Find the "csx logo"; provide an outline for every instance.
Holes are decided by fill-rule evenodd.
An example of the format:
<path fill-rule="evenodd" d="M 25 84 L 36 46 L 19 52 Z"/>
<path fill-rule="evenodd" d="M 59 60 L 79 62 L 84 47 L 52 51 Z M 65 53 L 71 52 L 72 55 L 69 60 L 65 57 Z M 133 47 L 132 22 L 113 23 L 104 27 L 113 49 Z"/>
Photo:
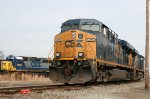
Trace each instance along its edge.
<path fill-rule="evenodd" d="M 37 59 L 32 59 L 31 64 L 32 67 L 41 67 L 40 63 L 41 65 L 41 62 L 36 60 Z"/>
<path fill-rule="evenodd" d="M 66 40 L 65 43 L 65 47 L 74 47 L 74 40 Z"/>

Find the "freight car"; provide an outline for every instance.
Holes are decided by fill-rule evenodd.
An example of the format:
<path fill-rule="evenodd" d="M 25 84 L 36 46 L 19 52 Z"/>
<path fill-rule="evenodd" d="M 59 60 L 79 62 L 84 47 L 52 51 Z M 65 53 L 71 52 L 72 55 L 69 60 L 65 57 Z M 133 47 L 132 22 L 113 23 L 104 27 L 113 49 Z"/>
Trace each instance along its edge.
<path fill-rule="evenodd" d="M 117 34 L 113 31 L 107 26 L 101 22 L 95 19 L 74 19 L 66 21 L 62 24 L 61 28 L 61 32 L 55 36 L 54 43 L 54 58 L 49 68 L 50 73 L 49 74 L 49 78 L 54 82 L 65 83 L 69 84 L 76 83 L 100 82 L 116 81 L 123 80 L 139 80 L 143 78 L 144 74 L 143 68 L 144 62 L 144 57 L 141 55 L 139 53 L 130 43 L 124 40 L 119 39 Z"/>
<path fill-rule="evenodd" d="M 20 56 L 18 58 L 18 56 L 16 57 L 12 55 L 10 55 L 5 59 L 7 60 L 1 60 L 0 63 L 1 63 L 0 68 L 0 72 L 2 75 L 9 74 L 13 74 L 20 78 L 21 78 L 22 73 L 23 75 L 27 74 L 36 75 L 42 75 L 47 76 L 48 74 L 48 65 L 49 67 L 48 59 L 46 58 L 29 57 Z"/>

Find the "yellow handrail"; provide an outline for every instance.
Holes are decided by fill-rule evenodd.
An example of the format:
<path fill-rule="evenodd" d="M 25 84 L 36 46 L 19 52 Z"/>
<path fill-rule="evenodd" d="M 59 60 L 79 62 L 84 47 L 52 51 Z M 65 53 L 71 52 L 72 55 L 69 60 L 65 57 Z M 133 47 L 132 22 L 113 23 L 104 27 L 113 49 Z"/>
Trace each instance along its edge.
<path fill-rule="evenodd" d="M 54 47 L 54 45 L 53 45 L 48 55 L 48 62 L 49 64 L 52 59 L 51 60 L 50 55 Z"/>

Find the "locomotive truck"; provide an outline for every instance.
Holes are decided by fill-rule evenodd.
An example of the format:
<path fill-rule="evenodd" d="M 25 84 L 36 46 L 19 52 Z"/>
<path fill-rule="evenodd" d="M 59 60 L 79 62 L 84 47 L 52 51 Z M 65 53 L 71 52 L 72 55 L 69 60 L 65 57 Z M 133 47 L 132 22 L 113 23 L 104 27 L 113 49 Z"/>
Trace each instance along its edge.
<path fill-rule="evenodd" d="M 121 80 L 139 80 L 143 78 L 144 76 L 143 65 L 144 67 L 144 57 L 141 55 L 139 53 L 130 43 L 125 40 L 119 39 L 117 34 L 107 26 L 101 22 L 95 19 L 70 19 L 72 20 L 68 20 L 62 24 L 61 28 L 61 32 L 55 36 L 54 41 L 54 57 L 49 68 L 49 78 L 54 82 L 69 84 L 81 83 L 98 82 L 120 81 Z"/>

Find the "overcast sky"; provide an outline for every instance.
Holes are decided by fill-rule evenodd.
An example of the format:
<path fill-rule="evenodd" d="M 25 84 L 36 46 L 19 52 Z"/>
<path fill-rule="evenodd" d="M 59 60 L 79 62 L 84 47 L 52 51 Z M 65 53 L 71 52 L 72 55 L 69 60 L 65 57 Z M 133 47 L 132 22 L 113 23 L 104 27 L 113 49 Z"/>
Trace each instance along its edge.
<path fill-rule="evenodd" d="M 138 50 L 140 54 L 145 55 L 145 0 L 0 0 L 0 50 L 4 51 L 5 55 L 11 54 L 21 56 L 30 56 L 47 57 L 50 50 L 53 44 L 54 35 L 60 32 L 60 27 L 63 22 L 69 19 L 82 18 L 94 18 L 104 23 L 118 34 L 119 38 L 127 40 L 131 44 Z"/>

